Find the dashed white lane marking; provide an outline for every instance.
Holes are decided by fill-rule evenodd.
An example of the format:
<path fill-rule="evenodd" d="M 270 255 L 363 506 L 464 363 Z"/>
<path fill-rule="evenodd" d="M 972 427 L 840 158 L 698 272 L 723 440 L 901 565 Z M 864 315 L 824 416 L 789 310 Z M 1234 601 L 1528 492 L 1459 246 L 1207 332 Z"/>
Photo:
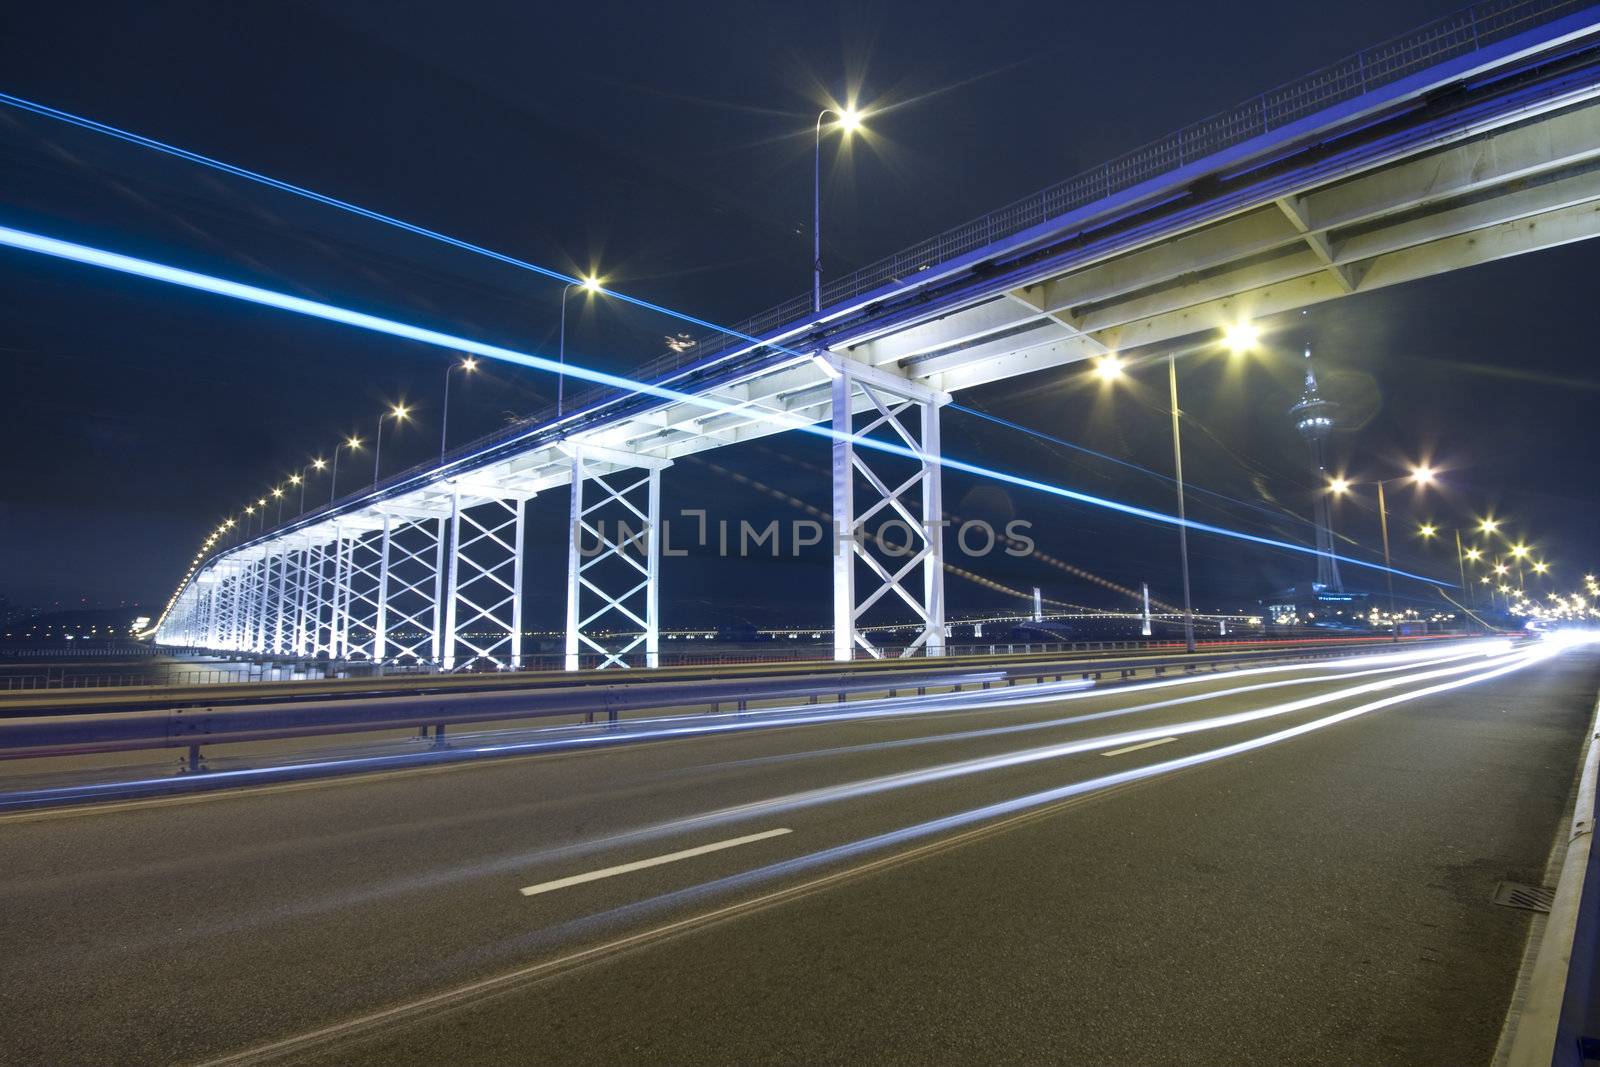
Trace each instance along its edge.
<path fill-rule="evenodd" d="M 1101 755 L 1109 757 L 1120 755 L 1176 741 L 1177 737 L 1166 737 L 1159 739 L 1148 741 L 1117 749 L 1102 752 Z"/>
<path fill-rule="evenodd" d="M 629 863 L 525 887 L 519 891 L 525 896 L 533 896 L 567 887 L 695 857 L 790 833 L 790 828 L 778 828 L 757 833 L 729 839 Z"/>

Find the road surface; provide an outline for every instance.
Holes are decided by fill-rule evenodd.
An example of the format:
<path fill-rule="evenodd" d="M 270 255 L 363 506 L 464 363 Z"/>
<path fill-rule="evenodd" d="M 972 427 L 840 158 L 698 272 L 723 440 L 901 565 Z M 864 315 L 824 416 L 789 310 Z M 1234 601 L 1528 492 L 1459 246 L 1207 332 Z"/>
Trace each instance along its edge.
<path fill-rule="evenodd" d="M 840 719 L 242 790 L 0 817 L 0 902 L 6 930 L 0 970 L 0 1063 L 736 1063 L 1487 1064 L 1492 1056 L 1532 916 L 1491 902 L 1499 881 L 1540 882 L 1565 809 L 1600 678 L 1600 653 L 1477 645 L 1090 689 L 1050 686 L 843 706 Z"/>

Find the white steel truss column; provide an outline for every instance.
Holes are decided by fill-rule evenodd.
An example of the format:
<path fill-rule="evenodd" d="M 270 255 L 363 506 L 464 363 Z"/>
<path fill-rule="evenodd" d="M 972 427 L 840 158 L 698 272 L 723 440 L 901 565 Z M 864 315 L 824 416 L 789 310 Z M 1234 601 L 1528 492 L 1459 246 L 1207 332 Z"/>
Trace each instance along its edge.
<path fill-rule="evenodd" d="M 220 622 L 221 618 L 220 604 L 221 596 L 221 569 L 214 566 L 209 572 L 204 600 L 206 605 L 204 628 L 201 644 L 208 649 L 220 648 L 221 632 Z"/>
<path fill-rule="evenodd" d="M 860 652 L 877 659 L 885 654 L 863 632 L 863 618 L 892 592 L 913 613 L 920 631 L 899 655 L 942 655 L 945 649 L 943 524 L 938 411 L 950 396 L 874 368 L 836 357 L 825 358 L 832 373 L 832 425 L 836 432 L 832 453 L 834 629 L 834 659 L 848 662 Z M 854 448 L 854 440 L 876 435 L 906 452 L 903 457 Z M 919 597 L 906 586 L 919 568 L 923 572 Z M 867 484 L 867 503 L 857 507 L 857 478 Z M 864 421 L 857 427 L 854 414 L 859 407 Z"/>
<path fill-rule="evenodd" d="M 385 512 L 376 547 L 379 553 L 372 656 L 378 663 L 437 663 L 446 613 L 442 601 L 441 564 L 444 545 L 445 519 L 407 513 Z"/>
<path fill-rule="evenodd" d="M 465 505 L 458 489 L 451 496 L 449 559 L 442 661 L 446 671 L 485 660 L 501 668 L 520 669 L 522 662 L 522 552 L 526 498 L 494 499 Z"/>
<path fill-rule="evenodd" d="M 326 545 L 318 544 L 311 547 L 311 565 L 307 590 L 307 614 L 310 631 L 310 655 L 314 658 L 336 658 L 338 622 L 335 598 L 338 587 L 334 556 L 338 542 Z"/>
<path fill-rule="evenodd" d="M 379 639 L 382 611 L 380 605 L 383 586 L 382 579 L 384 538 L 368 533 L 360 533 L 347 539 L 345 552 L 344 579 L 345 659 L 380 659 Z"/>
<path fill-rule="evenodd" d="M 287 597 L 287 574 L 292 553 L 286 544 L 281 546 L 279 553 L 276 557 L 276 580 L 273 602 L 275 607 L 274 616 L 274 626 L 271 643 L 271 652 L 276 655 L 286 655 L 289 651 L 287 638 L 289 621 L 289 603 Z"/>
<path fill-rule="evenodd" d="M 645 667 L 659 667 L 660 476 L 668 461 L 575 442 L 566 447 L 572 461 L 568 559 L 568 592 L 565 643 L 565 668 L 579 670 L 584 655 L 598 656 L 597 668 L 628 667 L 627 657 L 642 650 Z M 609 626 L 624 629 L 624 636 L 607 645 L 603 639 Z M 593 553 L 584 550 L 585 537 L 593 539 Z M 615 524 L 608 535 L 607 519 Z M 588 485 L 599 491 L 590 497 Z"/>
<path fill-rule="evenodd" d="M 297 550 L 293 652 L 296 657 L 308 658 L 314 655 L 313 644 L 313 630 L 309 613 L 309 598 L 312 570 L 312 549 L 308 540 Z"/>
<path fill-rule="evenodd" d="M 271 592 L 272 555 L 267 551 L 257 565 L 259 573 L 257 579 L 255 619 L 252 637 L 252 651 L 263 653 L 269 651 L 268 639 L 272 605 Z"/>

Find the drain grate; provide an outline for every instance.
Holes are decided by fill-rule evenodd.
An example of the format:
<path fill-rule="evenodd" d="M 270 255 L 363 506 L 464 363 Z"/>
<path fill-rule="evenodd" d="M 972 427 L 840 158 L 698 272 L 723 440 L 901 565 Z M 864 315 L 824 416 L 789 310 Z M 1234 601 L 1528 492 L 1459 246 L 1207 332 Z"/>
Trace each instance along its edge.
<path fill-rule="evenodd" d="M 1556 891 L 1554 887 L 1506 882 L 1499 882 L 1493 897 L 1493 903 L 1504 906 L 1548 913 L 1552 906 Z"/>

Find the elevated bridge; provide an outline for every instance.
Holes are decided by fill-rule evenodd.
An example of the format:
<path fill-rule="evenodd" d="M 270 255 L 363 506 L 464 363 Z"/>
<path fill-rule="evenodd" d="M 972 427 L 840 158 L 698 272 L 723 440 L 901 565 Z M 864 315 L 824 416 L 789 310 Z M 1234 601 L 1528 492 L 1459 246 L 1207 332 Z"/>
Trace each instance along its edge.
<path fill-rule="evenodd" d="M 640 378 L 717 404 L 715 409 L 644 393 L 598 392 L 389 479 L 210 556 L 185 579 L 156 627 L 157 642 L 256 653 L 404 662 L 521 664 L 526 508 L 542 492 L 570 485 L 565 646 L 569 667 L 658 663 L 662 472 L 679 457 L 763 437 L 808 421 L 835 427 L 832 486 L 834 657 L 876 656 L 869 615 L 894 602 L 917 619 L 906 653 L 942 654 L 945 637 L 939 411 L 955 391 L 1113 353 L 1165 352 L 1209 345 L 1226 325 L 1587 238 L 1600 228 L 1600 6 L 1539 0 L 1481 3 L 1231 108 L 1168 137 L 824 286 L 820 310 L 801 297 L 640 371 Z M 902 520 L 915 536 L 910 554 L 886 555 L 862 530 L 888 517 Z M 850 438 L 885 438 L 904 446 L 900 457 L 855 448 Z M 616 537 L 618 519 L 636 536 Z M 633 631 L 619 643 L 600 634 Z"/>

